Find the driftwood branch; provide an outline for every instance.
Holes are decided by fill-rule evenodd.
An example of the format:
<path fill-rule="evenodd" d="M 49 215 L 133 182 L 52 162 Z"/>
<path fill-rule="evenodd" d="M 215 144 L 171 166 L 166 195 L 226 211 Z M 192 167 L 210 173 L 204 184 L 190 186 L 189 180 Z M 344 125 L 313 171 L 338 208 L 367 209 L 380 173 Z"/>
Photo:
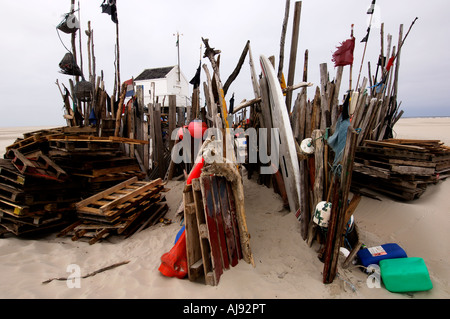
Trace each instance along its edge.
<path fill-rule="evenodd" d="M 94 276 L 99 273 L 118 267 L 122 265 L 127 264 L 130 262 L 128 261 L 124 261 L 122 262 L 116 263 L 112 265 L 105 267 L 90 273 L 79 278 L 86 278 Z M 44 284 L 50 283 L 51 281 L 56 280 L 61 281 L 65 281 L 69 279 L 68 277 L 60 277 L 58 278 L 52 278 L 42 282 Z"/>
<path fill-rule="evenodd" d="M 224 95 L 226 95 L 229 87 L 234 80 L 235 80 L 239 73 L 247 55 L 249 48 L 250 41 L 248 40 L 241 54 L 240 58 L 236 67 L 232 73 L 226 81 L 223 87 L 224 93 Z"/>
<path fill-rule="evenodd" d="M 283 20 L 282 31 L 280 42 L 280 46 L 279 65 L 277 76 L 280 82 L 281 82 L 284 63 L 284 56 L 285 40 L 290 8 L 290 0 L 286 0 L 285 11 L 285 15 Z"/>

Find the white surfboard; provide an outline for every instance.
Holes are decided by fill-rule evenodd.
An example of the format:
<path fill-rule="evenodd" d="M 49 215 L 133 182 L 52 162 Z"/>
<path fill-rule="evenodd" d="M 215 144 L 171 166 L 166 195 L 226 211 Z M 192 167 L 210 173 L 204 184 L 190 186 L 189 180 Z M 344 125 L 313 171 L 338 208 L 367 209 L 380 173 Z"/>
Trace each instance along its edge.
<path fill-rule="evenodd" d="M 263 75 L 267 81 L 270 109 L 271 107 L 272 126 L 279 129 L 280 141 L 279 155 L 280 165 L 288 199 L 290 210 L 300 219 L 298 211 L 300 207 L 300 172 L 294 138 L 287 109 L 279 81 L 277 77 L 274 69 L 267 57 L 261 55 L 260 59 Z"/>

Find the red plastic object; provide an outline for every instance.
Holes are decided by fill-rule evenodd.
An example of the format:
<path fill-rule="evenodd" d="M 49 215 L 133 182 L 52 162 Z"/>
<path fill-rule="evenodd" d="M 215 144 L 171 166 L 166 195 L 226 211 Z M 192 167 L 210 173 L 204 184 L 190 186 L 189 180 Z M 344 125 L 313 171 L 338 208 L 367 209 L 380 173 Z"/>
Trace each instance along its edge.
<path fill-rule="evenodd" d="M 170 277 L 176 277 L 183 280 L 187 275 L 187 265 L 186 242 L 185 232 L 184 230 L 181 236 L 173 247 L 169 252 L 162 255 L 161 260 L 161 264 L 158 270 L 165 276 Z"/>
<path fill-rule="evenodd" d="M 194 120 L 189 123 L 188 128 L 190 135 L 195 138 L 203 138 L 203 135 L 204 133 L 207 129 L 208 128 L 206 123 L 199 120 Z"/>
<path fill-rule="evenodd" d="M 191 184 L 193 178 L 194 179 L 200 177 L 202 168 L 203 168 L 204 164 L 204 158 L 202 157 L 200 162 L 196 163 L 192 170 L 191 171 L 188 177 L 186 184 L 189 185 Z"/>
<path fill-rule="evenodd" d="M 184 131 L 186 129 L 188 129 L 188 126 L 185 125 L 185 126 L 179 128 L 177 132 L 178 139 L 181 141 L 182 139 L 183 141 Z"/>

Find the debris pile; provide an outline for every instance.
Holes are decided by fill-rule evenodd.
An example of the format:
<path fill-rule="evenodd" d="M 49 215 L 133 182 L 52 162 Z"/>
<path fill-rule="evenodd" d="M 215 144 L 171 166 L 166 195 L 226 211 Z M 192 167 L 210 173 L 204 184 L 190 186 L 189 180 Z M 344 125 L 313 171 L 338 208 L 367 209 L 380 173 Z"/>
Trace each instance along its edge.
<path fill-rule="evenodd" d="M 168 190 L 164 188 L 161 178 L 150 182 L 139 181 L 137 176 L 108 189 L 94 195 L 75 204 L 78 220 L 60 232 L 57 236 L 72 236 L 72 240 L 76 241 L 82 238 L 89 238 L 89 244 L 93 244 L 113 234 L 125 236 L 126 239 L 131 236 L 136 232 L 155 224 L 164 216 L 168 209 L 165 199 L 160 193 Z"/>
<path fill-rule="evenodd" d="M 413 200 L 418 198 L 424 193 L 428 186 L 448 177 L 450 173 L 450 148 L 438 140 L 419 140 L 397 139 L 388 139 L 380 142 L 366 140 L 363 145 L 359 147 L 356 153 L 352 186 L 354 188 L 367 188 L 392 197 L 403 200 Z"/>
<path fill-rule="evenodd" d="M 76 204 L 81 200 L 103 192 L 107 189 L 128 180 L 141 179 L 145 177 L 136 158 L 126 156 L 123 150 L 125 145 L 146 144 L 147 142 L 125 138 L 113 137 L 99 137 L 92 135 L 96 130 L 88 127 L 64 127 L 47 130 L 25 133 L 23 138 L 19 138 L 11 145 L 6 148 L 5 158 L 0 160 L 0 224 L 5 229 L 3 233 L 12 233 L 16 235 L 21 235 L 33 233 L 44 230 L 61 228 L 77 220 L 77 213 Z M 135 204 L 136 199 L 132 198 Z"/>

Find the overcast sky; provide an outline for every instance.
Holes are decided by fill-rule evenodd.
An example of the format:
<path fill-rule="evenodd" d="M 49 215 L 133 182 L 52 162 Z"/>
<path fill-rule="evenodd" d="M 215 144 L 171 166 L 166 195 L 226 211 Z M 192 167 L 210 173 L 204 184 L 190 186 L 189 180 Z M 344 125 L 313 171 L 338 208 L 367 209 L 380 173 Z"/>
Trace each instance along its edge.
<path fill-rule="evenodd" d="M 277 66 L 280 49 L 280 39 L 286 2 L 282 0 L 192 0 L 117 0 L 120 35 L 121 81 L 138 76 L 144 69 L 177 65 L 176 33 L 180 32 L 180 65 L 183 73 L 190 81 L 199 65 L 201 38 L 208 38 L 211 46 L 221 51 L 221 78 L 223 84 L 234 69 L 246 42 L 250 41 L 257 72 L 261 71 L 259 64 L 260 55 L 275 56 Z M 64 14 L 70 10 L 70 0 L 27 0 L 21 1 L 1 0 L 0 20 L 0 127 L 17 126 L 65 125 L 62 97 L 54 81 L 68 85 L 69 76 L 61 74 L 58 64 L 66 52 L 55 30 Z M 405 111 L 404 117 L 425 116 L 450 116 L 450 93 L 448 81 L 450 74 L 449 38 L 450 28 L 450 0 L 378 0 L 361 76 L 367 77 L 367 61 L 371 62 L 373 75 L 380 51 L 380 22 L 384 22 L 385 38 L 389 32 L 393 37 L 393 46 L 398 44 L 399 25 L 403 24 L 404 36 L 414 18 L 419 17 L 402 47 L 398 101 L 402 101 L 401 109 Z M 319 64 L 327 63 L 331 79 L 336 75 L 331 57 L 337 46 L 349 37 L 352 23 L 356 40 L 353 74 L 353 86 L 357 82 L 364 46 L 360 41 L 366 34 L 369 16 L 366 12 L 372 0 L 302 0 L 302 7 L 295 83 L 300 82 L 302 78 L 305 49 L 309 49 L 308 80 L 315 84 L 308 90 L 308 98 L 312 99 L 319 80 Z M 87 37 L 84 32 L 90 19 L 93 31 L 98 74 L 103 70 L 108 94 L 113 92 L 114 73 L 115 26 L 108 15 L 101 13 L 101 0 L 80 0 L 83 56 L 83 70 L 87 75 Z M 247 57 L 239 76 L 227 92 L 227 101 L 234 92 L 236 103 L 253 97 L 248 61 Z M 295 0 L 291 0 L 289 23 L 286 36 L 284 73 L 287 78 Z M 349 66 L 345 67 L 341 95 L 348 89 Z M 70 48 L 70 35 L 60 33 L 64 45 Z M 203 57 L 202 62 L 210 66 L 209 61 Z M 202 72 L 202 82 L 206 79 Z"/>

